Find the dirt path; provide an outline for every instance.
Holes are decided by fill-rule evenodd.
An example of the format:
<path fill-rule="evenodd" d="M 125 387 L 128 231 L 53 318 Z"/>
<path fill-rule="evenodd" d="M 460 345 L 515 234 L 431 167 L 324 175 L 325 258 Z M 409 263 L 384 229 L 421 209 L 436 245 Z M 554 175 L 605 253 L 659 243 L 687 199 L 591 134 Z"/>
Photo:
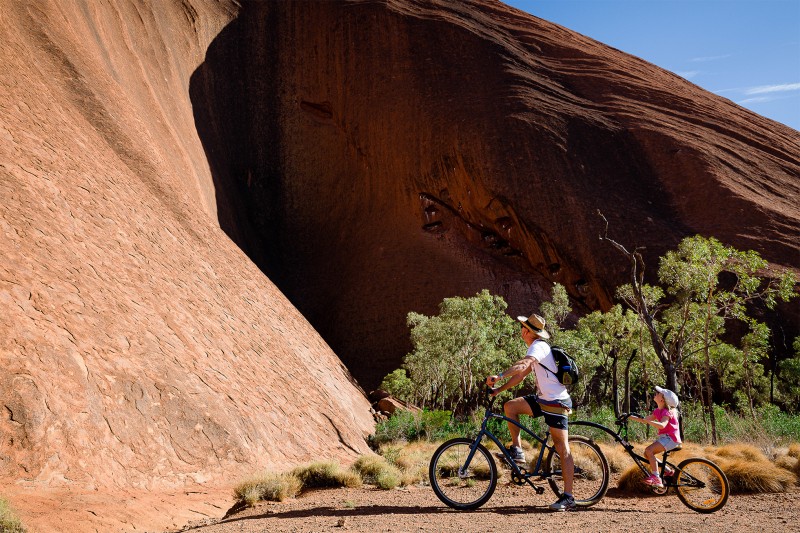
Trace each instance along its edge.
<path fill-rule="evenodd" d="M 800 488 L 780 494 L 732 495 L 724 509 L 708 516 L 688 510 L 675 495 L 634 497 L 623 494 L 617 489 L 611 489 L 599 504 L 591 508 L 568 513 L 552 513 L 546 508 L 555 498 L 549 490 L 538 496 L 531 488 L 501 485 L 484 508 L 474 512 L 458 512 L 449 509 L 438 500 L 429 487 L 417 486 L 387 491 L 372 488 L 316 490 L 284 503 L 266 502 L 218 521 L 190 524 L 186 531 L 202 533 L 299 532 L 335 531 L 386 532 L 434 531 L 439 532 L 462 532 L 481 531 L 528 532 L 534 528 L 541 531 L 587 532 L 722 531 L 726 532 L 755 531 L 762 533 L 784 533 L 800 529 Z"/>

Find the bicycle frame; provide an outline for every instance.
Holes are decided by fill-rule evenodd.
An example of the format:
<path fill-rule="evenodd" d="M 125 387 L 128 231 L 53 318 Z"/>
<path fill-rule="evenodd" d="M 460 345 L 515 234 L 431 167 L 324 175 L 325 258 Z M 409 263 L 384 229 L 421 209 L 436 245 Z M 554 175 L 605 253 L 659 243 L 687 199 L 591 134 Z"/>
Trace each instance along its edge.
<path fill-rule="evenodd" d="M 562 475 L 561 461 L 550 429 L 538 431 L 533 430 L 517 420 L 493 411 L 494 400 L 487 401 L 485 413 L 476 435 L 453 438 L 441 444 L 432 456 L 429 465 L 429 475 L 433 491 L 442 502 L 456 510 L 474 510 L 486 503 L 493 493 L 503 472 L 499 472 L 496 457 L 500 458 L 502 466 L 508 466 L 512 483 L 518 486 L 529 485 L 538 494 L 543 494 L 547 484 L 559 498 L 571 480 Z M 576 506 L 589 507 L 599 502 L 606 493 L 610 476 L 607 460 L 602 452 L 592 440 L 582 436 L 569 436 L 569 440 L 579 452 L 575 461 L 572 492 Z M 493 433 L 491 424 L 498 423 L 502 425 L 502 420 L 514 431 L 529 436 L 535 447 L 539 443 L 537 457 L 528 464 L 517 464 L 498 436 Z M 491 453 L 483 443 L 484 437 L 494 443 L 502 451 Z"/>
<path fill-rule="evenodd" d="M 589 421 L 570 421 L 570 426 L 586 426 L 601 430 L 613 437 L 615 441 L 623 447 L 634 462 L 646 476 L 650 474 L 649 469 L 649 460 L 645 457 L 635 452 L 634 447 L 627 439 L 627 418 L 622 423 L 618 424 L 620 429 L 615 432 L 610 428 L 601 424 Z M 662 478 L 667 465 L 674 469 L 677 468 L 675 464 L 666 461 L 666 452 L 663 460 L 658 461 Z M 667 482 L 664 486 L 677 486 L 677 483 L 671 482 Z"/>
<path fill-rule="evenodd" d="M 502 452 L 515 474 L 520 479 L 534 486 L 538 490 L 545 490 L 534 485 L 530 480 L 531 477 L 538 476 L 542 481 L 554 473 L 545 474 L 542 470 L 545 451 L 554 447 L 547 444 L 550 436 L 549 427 L 544 433 L 543 437 L 538 435 L 522 424 L 504 415 L 499 414 L 492 411 L 494 399 L 487 407 L 483 420 L 481 424 L 481 428 L 474 440 L 467 458 L 462 469 L 465 470 L 470 464 L 478 446 L 485 437 L 495 443 Z M 488 422 L 492 419 L 502 420 L 514 425 L 540 443 L 540 448 L 533 472 L 527 472 L 516 464 L 508 453 L 505 446 L 491 431 L 488 427 Z"/>

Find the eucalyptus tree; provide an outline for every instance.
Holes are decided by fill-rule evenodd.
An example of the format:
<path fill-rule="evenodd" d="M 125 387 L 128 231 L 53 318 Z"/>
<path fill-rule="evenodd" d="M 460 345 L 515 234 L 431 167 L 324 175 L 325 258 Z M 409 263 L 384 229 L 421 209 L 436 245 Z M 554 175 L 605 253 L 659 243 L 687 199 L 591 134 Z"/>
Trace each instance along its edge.
<path fill-rule="evenodd" d="M 503 298 L 484 290 L 470 298 L 455 297 L 443 299 L 437 316 L 428 316 L 414 312 L 408 313 L 407 322 L 411 329 L 413 351 L 405 356 L 402 369 L 394 371 L 385 378 L 381 386 L 393 395 L 424 407 L 464 412 L 477 405 L 486 376 L 496 373 L 524 353 L 524 344 L 519 335 L 519 324 L 505 312 L 507 305 Z"/>
<path fill-rule="evenodd" d="M 769 309 L 774 308 L 778 300 L 786 301 L 794 296 L 795 275 L 789 271 L 772 271 L 767 261 L 754 251 L 740 251 L 725 245 L 713 237 L 707 238 L 699 235 L 685 238 L 675 251 L 669 251 L 660 261 L 658 276 L 671 299 L 663 314 L 665 324 L 664 337 L 668 339 L 682 339 L 681 347 L 693 343 L 703 355 L 704 402 L 712 425 L 712 443 L 716 444 L 716 422 L 712 406 L 711 359 L 712 348 L 720 343 L 727 321 L 737 320 L 747 325 L 751 332 L 751 349 L 755 347 L 760 334 L 762 347 L 766 330 L 757 320 L 748 315 L 748 305 L 759 302 Z M 741 364 L 746 365 L 748 360 L 743 358 Z"/>
<path fill-rule="evenodd" d="M 607 236 L 608 224 L 599 212 L 606 224 L 606 233 L 599 238 L 607 241 L 627 256 L 631 266 L 631 284 L 620 291 L 624 299 L 638 315 L 647 328 L 655 351 L 664 368 L 667 388 L 677 390 L 677 372 L 683 366 L 684 358 L 696 353 L 703 354 L 702 373 L 699 377 L 705 410 L 711 422 L 712 442 L 716 444 L 716 422 L 712 405 L 711 359 L 712 352 L 723 353 L 720 338 L 725 332 L 725 324 L 731 320 L 738 320 L 747 325 L 756 337 L 761 328 L 758 321 L 748 315 L 748 306 L 757 302 L 769 309 L 774 308 L 778 300 L 786 301 L 794 296 L 795 276 L 791 271 L 776 271 L 755 251 L 740 251 L 724 245 L 718 240 L 701 236 L 687 237 L 679 245 L 677 250 L 668 252 L 661 258 L 658 273 L 659 282 L 667 288 L 664 294 L 644 283 L 644 261 L 639 247 L 631 251 Z M 742 365 L 748 364 L 748 359 L 742 358 Z"/>

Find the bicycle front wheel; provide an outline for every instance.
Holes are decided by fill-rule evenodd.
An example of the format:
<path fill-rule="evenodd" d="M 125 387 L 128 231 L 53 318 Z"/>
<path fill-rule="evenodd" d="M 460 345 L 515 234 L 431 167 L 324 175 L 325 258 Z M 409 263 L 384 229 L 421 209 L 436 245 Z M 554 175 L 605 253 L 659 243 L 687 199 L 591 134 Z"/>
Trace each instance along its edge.
<path fill-rule="evenodd" d="M 598 446 L 589 438 L 578 435 L 571 435 L 568 439 L 570 449 L 574 465 L 573 486 L 572 494 L 578 507 L 589 507 L 599 502 L 605 494 L 609 486 L 610 471 L 607 460 Z M 551 448 L 545 461 L 544 468 L 544 473 L 548 478 L 548 483 L 557 496 L 561 496 L 564 489 L 561 460 L 555 448 Z"/>
<path fill-rule="evenodd" d="M 489 500 L 495 490 L 498 477 L 496 465 L 492 456 L 484 446 L 479 444 L 468 464 L 467 461 L 474 441 L 466 438 L 456 438 L 443 443 L 434 453 L 430 461 L 429 474 L 431 486 L 439 499 L 447 505 L 457 510 L 471 510 L 479 507 Z"/>
<path fill-rule="evenodd" d="M 676 490 L 679 498 L 686 506 L 695 511 L 702 513 L 712 513 L 722 508 L 727 501 L 730 492 L 729 483 L 725 474 L 717 465 L 707 459 L 699 458 L 690 458 L 681 462 L 675 475 Z"/>

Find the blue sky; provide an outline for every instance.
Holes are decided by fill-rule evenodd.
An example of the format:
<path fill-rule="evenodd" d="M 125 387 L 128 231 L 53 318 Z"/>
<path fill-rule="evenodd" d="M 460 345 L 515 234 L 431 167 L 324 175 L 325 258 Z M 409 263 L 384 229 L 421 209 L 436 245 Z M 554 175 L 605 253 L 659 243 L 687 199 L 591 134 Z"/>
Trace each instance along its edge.
<path fill-rule="evenodd" d="M 728 99 L 759 114 L 800 130 L 800 0 L 502 0 L 507 4 L 590 37 L 673 72 L 705 89 Z"/>

